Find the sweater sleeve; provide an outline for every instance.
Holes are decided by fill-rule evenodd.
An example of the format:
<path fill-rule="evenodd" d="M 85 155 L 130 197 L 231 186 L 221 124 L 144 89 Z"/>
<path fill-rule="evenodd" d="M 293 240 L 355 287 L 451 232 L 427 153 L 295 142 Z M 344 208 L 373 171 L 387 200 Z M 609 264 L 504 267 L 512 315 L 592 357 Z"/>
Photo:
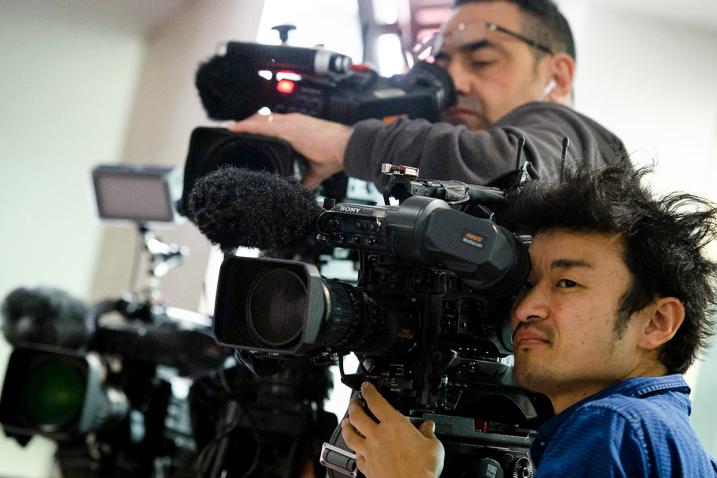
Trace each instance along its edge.
<path fill-rule="evenodd" d="M 531 161 L 542 178 L 553 178 L 559 175 L 561 164 L 562 141 L 566 136 L 571 142 L 566 158 L 567 166 L 595 168 L 626 160 L 622 141 L 597 123 L 565 106 L 542 102 L 521 106 L 507 115 L 489 129 L 477 131 L 445 123 L 430 123 L 424 120 L 399 120 L 389 125 L 377 120 L 366 120 L 355 124 L 344 158 L 345 168 L 348 175 L 375 182 L 381 188 L 389 181 L 380 175 L 381 163 L 387 163 L 418 167 L 422 178 L 459 180 L 476 184 L 486 184 L 516 169 L 518 148 L 522 137 L 527 143 L 521 159 Z"/>

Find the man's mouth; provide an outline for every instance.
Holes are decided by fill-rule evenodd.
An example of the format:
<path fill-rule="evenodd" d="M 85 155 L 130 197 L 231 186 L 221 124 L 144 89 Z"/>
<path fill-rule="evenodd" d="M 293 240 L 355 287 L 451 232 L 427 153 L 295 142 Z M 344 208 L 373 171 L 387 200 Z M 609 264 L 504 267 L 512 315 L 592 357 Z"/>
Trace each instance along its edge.
<path fill-rule="evenodd" d="M 442 121 L 454 124 L 466 124 L 473 128 L 478 127 L 482 127 L 485 123 L 482 112 L 482 107 L 480 102 L 477 98 L 468 96 L 459 96 L 455 105 L 442 113 Z"/>
<path fill-rule="evenodd" d="M 513 334 L 513 340 L 514 348 L 521 347 L 523 348 L 548 344 L 551 342 L 548 334 L 542 332 L 534 327 L 527 328 L 525 327 L 519 327 Z"/>
<path fill-rule="evenodd" d="M 478 112 L 464 108 L 454 107 L 444 112 L 444 116 L 448 117 L 457 116 L 462 116 L 467 115 L 478 116 Z"/>

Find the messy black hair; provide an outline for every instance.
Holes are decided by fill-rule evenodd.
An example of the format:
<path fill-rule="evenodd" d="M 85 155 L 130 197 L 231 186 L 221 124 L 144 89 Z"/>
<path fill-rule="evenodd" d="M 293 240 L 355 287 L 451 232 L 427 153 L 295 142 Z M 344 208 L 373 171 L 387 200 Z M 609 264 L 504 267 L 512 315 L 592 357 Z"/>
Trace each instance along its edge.
<path fill-rule="evenodd" d="M 473 3 L 497 1 L 505 1 L 515 4 L 525 15 L 522 33 L 533 40 L 548 47 L 554 52 L 564 52 L 576 60 L 576 50 L 573 35 L 569 24 L 552 0 L 455 0 L 454 7 L 459 7 L 466 4 Z M 539 50 L 535 50 L 537 55 L 544 54 Z"/>
<path fill-rule="evenodd" d="M 717 210 L 713 204 L 702 198 L 687 193 L 674 193 L 661 197 L 654 196 L 649 187 L 643 184 L 643 177 L 652 170 L 648 167 L 635 170 L 624 167 L 613 167 L 597 171 L 564 172 L 558 182 L 536 181 L 528 184 L 512 198 L 508 217 L 512 228 L 531 234 L 555 229 L 620 235 L 623 245 L 624 261 L 631 274 L 631 283 L 621 299 L 616 324 L 616 331 L 621 334 L 632 315 L 659 297 L 676 297 L 685 307 L 685 319 L 674 337 L 659 349 L 658 358 L 671 373 L 684 373 L 697 357 L 713 332 L 712 316 L 715 304 L 714 280 L 717 274 L 717 264 L 706 255 L 705 246 L 717 236 Z"/>

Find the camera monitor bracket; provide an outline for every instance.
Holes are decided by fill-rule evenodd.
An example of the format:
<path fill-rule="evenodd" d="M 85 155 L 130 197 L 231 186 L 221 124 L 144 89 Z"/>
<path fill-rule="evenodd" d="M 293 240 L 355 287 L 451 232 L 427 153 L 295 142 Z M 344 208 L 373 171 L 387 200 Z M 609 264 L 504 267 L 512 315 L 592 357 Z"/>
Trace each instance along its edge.
<path fill-rule="evenodd" d="M 159 278 L 175 267 L 182 264 L 188 252 L 185 247 L 163 242 L 153 234 L 147 223 L 173 224 L 178 222 L 179 217 L 176 206 L 181 196 L 182 182 L 181 177 L 174 166 L 160 165 L 123 165 L 101 165 L 94 168 L 92 174 L 94 188 L 99 218 L 106 220 L 128 221 L 136 224 L 150 261 L 149 274 L 149 284 L 145 294 L 152 300 L 159 300 Z"/>
<path fill-rule="evenodd" d="M 123 165 L 101 165 L 94 168 L 92 172 L 93 181 L 99 217 L 105 220 L 123 220 L 142 224 L 151 222 L 168 223 L 174 223 L 179 219 L 174 206 L 181 194 L 181 180 L 174 166 L 150 165 Z"/>

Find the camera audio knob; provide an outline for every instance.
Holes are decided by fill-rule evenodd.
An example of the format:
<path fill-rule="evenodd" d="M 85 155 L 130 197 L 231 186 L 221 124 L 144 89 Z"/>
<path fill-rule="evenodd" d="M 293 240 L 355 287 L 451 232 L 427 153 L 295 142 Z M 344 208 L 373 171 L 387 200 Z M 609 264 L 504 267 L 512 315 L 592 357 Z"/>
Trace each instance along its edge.
<path fill-rule="evenodd" d="M 532 462 L 526 457 L 520 457 L 511 463 L 509 470 L 509 476 L 512 478 L 532 478 L 534 475 L 534 470 Z"/>

